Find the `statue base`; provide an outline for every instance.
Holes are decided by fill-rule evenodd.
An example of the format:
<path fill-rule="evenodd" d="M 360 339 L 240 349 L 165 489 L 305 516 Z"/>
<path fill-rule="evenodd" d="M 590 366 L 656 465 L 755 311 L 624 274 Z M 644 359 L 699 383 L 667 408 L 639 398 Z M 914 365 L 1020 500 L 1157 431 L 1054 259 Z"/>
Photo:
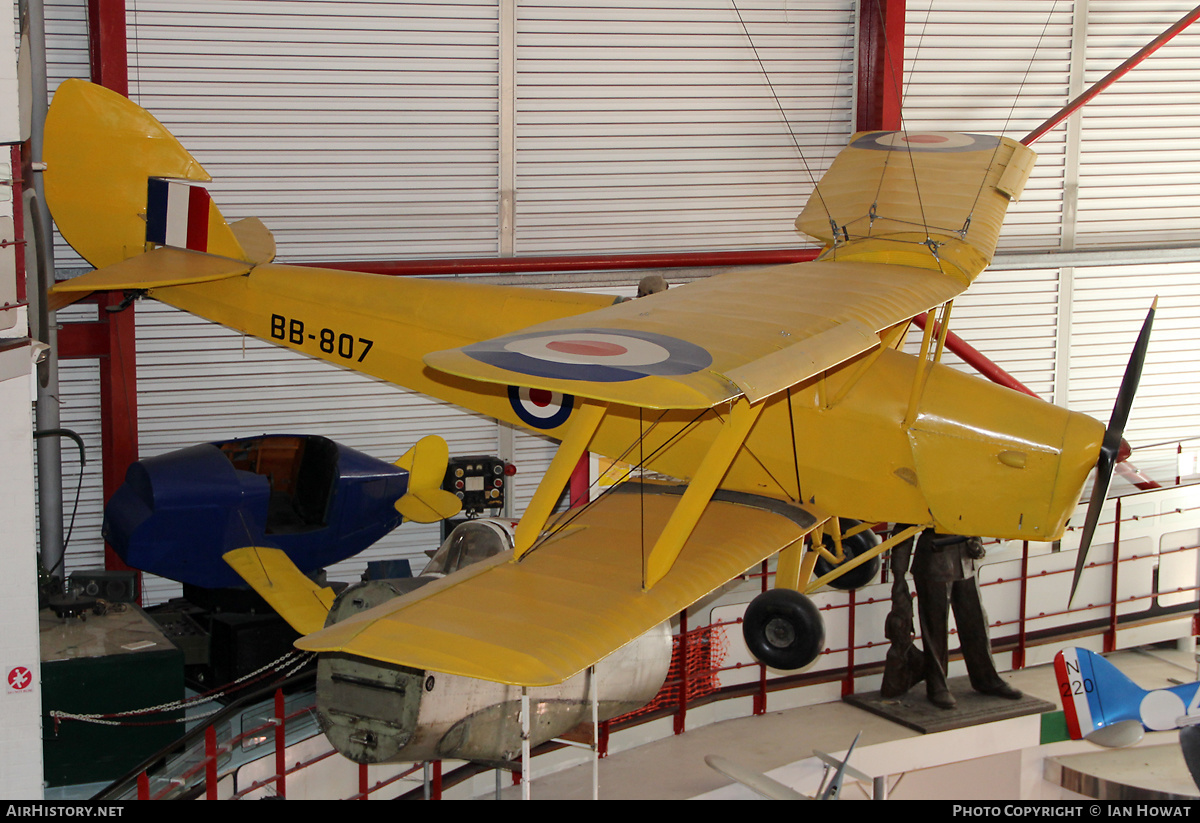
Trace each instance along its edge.
<path fill-rule="evenodd" d="M 934 733 L 1030 715 L 1056 711 L 1059 707 L 1027 694 L 1015 700 L 978 693 L 971 687 L 969 677 L 951 678 L 947 684 L 958 705 L 952 709 L 942 709 L 932 704 L 927 698 L 924 683 L 919 683 L 902 695 L 884 698 L 879 691 L 856 693 L 843 698 L 847 703 L 922 733 Z"/>

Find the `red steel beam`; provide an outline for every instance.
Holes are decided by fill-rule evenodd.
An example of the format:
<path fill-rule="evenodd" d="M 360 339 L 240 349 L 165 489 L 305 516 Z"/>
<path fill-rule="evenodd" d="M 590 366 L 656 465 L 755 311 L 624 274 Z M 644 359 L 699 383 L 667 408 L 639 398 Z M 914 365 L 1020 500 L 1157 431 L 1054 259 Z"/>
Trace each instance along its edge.
<path fill-rule="evenodd" d="M 103 497 L 106 502 L 122 483 L 128 466 L 138 459 L 138 440 L 136 374 L 135 317 L 132 305 L 119 312 L 107 312 L 104 307 L 120 303 L 121 293 L 109 293 L 101 299 L 101 322 L 106 325 L 107 339 L 100 355 L 102 479 Z M 128 96 L 128 63 L 125 0 L 87 0 L 90 67 L 93 82 Z M 129 569 L 114 551 L 106 545 L 105 563 L 107 570 Z M 71 327 L 66 325 L 60 333 L 60 337 Z"/>
<path fill-rule="evenodd" d="M 903 66 L 905 27 L 905 0 L 862 0 L 858 38 L 859 68 L 857 83 L 856 129 L 860 131 L 873 130 L 899 130 L 902 125 Z"/>
<path fill-rule="evenodd" d="M 1024 145 L 1029 145 L 1059 124 L 1076 111 L 1080 109 L 1100 93 L 1126 74 L 1159 48 L 1200 17 L 1200 6 L 1198 6 L 1096 83 L 1049 118 L 1020 141 Z"/>
<path fill-rule="evenodd" d="M 92 81 L 128 97 L 128 63 L 125 0 L 88 0 L 87 9 L 89 44 L 89 56 Z"/>
<path fill-rule="evenodd" d="M 363 261 L 304 262 L 299 265 L 395 276 L 428 276 L 451 275 L 464 276 L 515 273 L 634 270 L 702 267 L 769 265 L 812 261 L 821 251 L 817 248 L 796 248 L 744 251 L 606 255 L 541 256 L 496 258 L 463 258 Z"/>

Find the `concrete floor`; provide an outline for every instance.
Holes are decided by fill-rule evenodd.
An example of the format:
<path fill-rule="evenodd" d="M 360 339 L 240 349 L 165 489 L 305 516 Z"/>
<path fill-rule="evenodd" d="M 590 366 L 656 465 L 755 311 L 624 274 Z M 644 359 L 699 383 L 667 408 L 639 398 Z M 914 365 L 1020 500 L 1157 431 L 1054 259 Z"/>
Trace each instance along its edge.
<path fill-rule="evenodd" d="M 625 747 L 599 762 L 598 779 L 600 799 L 753 798 L 757 796 L 706 765 L 705 756 L 714 754 L 803 790 L 814 792 L 821 775 L 811 756 L 814 749 L 842 754 L 859 731 L 862 735 L 850 763 L 871 775 L 884 775 L 889 798 L 998 799 L 1063 799 L 1083 796 L 1043 781 L 1045 758 L 1091 755 L 1093 763 L 1082 767 L 1102 774 L 1109 762 L 1125 782 L 1139 782 L 1139 769 L 1148 779 L 1165 768 L 1157 763 L 1076 740 L 1039 747 L 1039 716 L 926 735 L 843 702 L 833 692 L 806 705 L 770 711 L 766 715 L 719 718 L 716 713 L 745 713 L 745 706 L 715 704 L 689 714 L 689 731 L 676 737 L 667 726 L 642 730 L 645 736 L 663 735 L 661 739 L 615 743 Z M 1197 679 L 1193 653 L 1157 646 L 1150 650 L 1122 651 L 1109 658 L 1143 688 L 1156 688 Z M 592 797 L 592 766 L 587 763 L 555 771 L 551 760 L 538 758 L 529 792 L 533 799 L 587 799 Z M 1052 664 L 1046 664 L 1003 675 L 1015 686 L 1060 708 Z M 1175 731 L 1148 735 L 1142 746 L 1147 752 L 1156 743 L 1175 759 L 1175 772 L 1182 763 Z M 463 790 L 475 796 L 494 796 L 493 779 L 484 775 Z M 869 798 L 873 786 L 847 782 L 841 799 Z M 520 799 L 522 787 L 509 785 L 506 778 L 500 799 Z M 1199 795 L 1184 769 L 1182 781 L 1174 780 L 1182 791 Z M 779 703 L 787 693 L 773 693 L 770 700 Z"/>

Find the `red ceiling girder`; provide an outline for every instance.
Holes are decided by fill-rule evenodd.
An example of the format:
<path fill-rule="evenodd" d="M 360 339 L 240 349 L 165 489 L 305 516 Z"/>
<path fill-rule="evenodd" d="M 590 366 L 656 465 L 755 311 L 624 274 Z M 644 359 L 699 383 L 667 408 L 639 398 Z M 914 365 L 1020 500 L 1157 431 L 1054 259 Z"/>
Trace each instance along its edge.
<path fill-rule="evenodd" d="M 119 312 L 107 312 L 104 307 L 120 303 L 121 293 L 111 293 L 101 298 L 100 324 L 104 326 L 103 334 L 95 335 L 96 329 L 89 329 L 91 345 L 101 344 L 104 349 L 91 355 L 99 357 L 102 471 L 103 498 L 106 502 L 123 482 L 127 468 L 138 459 L 138 438 L 136 374 L 135 315 L 132 305 Z M 93 82 L 124 95 L 128 95 L 128 67 L 125 0 L 88 0 L 89 55 Z M 107 569 L 118 570 L 129 568 L 107 544 L 104 563 Z M 59 332 L 60 345 L 74 346 L 69 330 L 73 327 L 66 325 Z"/>
<path fill-rule="evenodd" d="M 1095 97 L 1126 74 L 1195 21 L 1200 18 L 1200 5 L 1191 11 L 1137 52 L 1114 69 L 1024 137 L 1020 142 L 1025 145 L 1030 145 L 1083 107 Z"/>
<path fill-rule="evenodd" d="M 859 63 L 857 97 L 856 130 L 900 130 L 902 121 L 903 71 L 905 29 L 905 0 L 862 0 L 858 39 Z"/>
<path fill-rule="evenodd" d="M 92 81 L 128 97 L 128 67 L 125 0 L 87 0 L 90 67 Z"/>

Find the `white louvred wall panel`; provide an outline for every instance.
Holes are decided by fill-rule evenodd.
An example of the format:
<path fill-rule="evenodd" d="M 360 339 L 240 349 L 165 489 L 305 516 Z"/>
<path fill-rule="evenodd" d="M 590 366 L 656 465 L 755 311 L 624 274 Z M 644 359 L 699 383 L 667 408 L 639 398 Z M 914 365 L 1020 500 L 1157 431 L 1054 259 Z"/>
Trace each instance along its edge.
<path fill-rule="evenodd" d="M 1070 349 L 1070 386 L 1068 406 L 1105 422 L 1109 420 L 1125 369 L 1146 314 L 1157 296 L 1158 306 L 1141 382 L 1124 437 L 1135 450 L 1133 462 L 1152 478 L 1174 478 L 1173 456 L 1161 450 L 1143 458 L 1137 454 L 1137 448 L 1195 437 L 1200 431 L 1200 361 L 1197 357 L 1197 330 L 1200 326 L 1200 266 L 1193 264 L 1099 267 L 1076 270 Z"/>
<path fill-rule="evenodd" d="M 526 2 L 518 3 L 516 73 L 516 208 L 515 249 L 517 254 L 715 249 L 807 245 L 810 241 L 796 234 L 792 224 L 817 180 L 852 130 L 854 3 L 841 0 L 797 4 L 779 0 L 691 0 L 683 3 L 603 1 L 585 4 Z"/>
<path fill-rule="evenodd" d="M 1036 0 L 965 2 L 941 0 L 909 0 L 906 6 L 905 65 L 903 105 L 904 128 L 911 130 L 956 131 L 996 134 L 1019 139 L 1068 101 L 1071 62 L 1073 3 Z M 987 270 L 954 304 L 950 329 L 1041 397 L 1054 401 L 1059 299 L 1059 270 L 1051 268 L 1026 271 Z M 1050 133 L 1035 146 L 1039 157 L 1020 200 L 1009 206 L 999 241 L 999 252 L 1057 248 L 1061 242 L 1066 145 L 1062 131 Z M 920 332 L 910 332 L 907 347 L 913 353 L 919 350 Z M 970 371 L 954 354 L 946 353 L 945 362 Z"/>
<path fill-rule="evenodd" d="M 1043 399 L 1054 401 L 1058 276 L 1058 269 L 1009 271 L 989 269 L 980 276 L 966 293 L 956 299 L 951 314 L 949 328 Z M 944 356 L 944 362 L 973 371 L 948 351 Z M 910 332 L 911 351 L 919 351 L 920 337 Z"/>
<path fill-rule="evenodd" d="M 90 79 L 90 73 L 87 28 L 87 9 L 86 0 L 50 0 L 44 4 L 44 15 L 47 43 L 46 51 L 48 92 L 52 95 L 53 91 L 64 80 L 71 78 Z M 55 262 L 58 268 L 87 266 L 84 260 L 67 244 L 60 238 L 56 230 L 54 248 Z"/>
<path fill-rule="evenodd" d="M 906 5 L 904 124 L 907 129 L 988 133 L 1020 139 L 1069 101 L 1073 2 L 1034 0 L 909 0 Z M 1010 207 L 999 242 L 999 251 L 1060 247 L 1066 146 L 1061 128 L 1043 137 L 1034 147 L 1039 157 L 1020 201 Z"/>
<path fill-rule="evenodd" d="M 1200 47 L 1200 26 L 1193 25 L 1181 32 L 1084 108 L 1079 189 L 1078 239 L 1079 246 L 1139 246 L 1194 243 L 1200 231 L 1200 189 L 1193 183 L 1200 174 Z M 1194 8 L 1192 0 L 1162 0 L 1134 3 L 1111 0 L 1089 0 L 1086 83 L 1100 79 Z"/>
<path fill-rule="evenodd" d="M 497 3 L 493 0 L 460 0 L 425 3 L 367 3 L 302 0 L 262 4 L 218 0 L 201 4 L 176 0 L 142 0 L 128 7 L 130 96 L 166 124 L 214 177 L 213 195 L 228 218 L 260 217 L 276 235 L 281 261 L 483 255 L 498 255 L 497 155 Z"/>

